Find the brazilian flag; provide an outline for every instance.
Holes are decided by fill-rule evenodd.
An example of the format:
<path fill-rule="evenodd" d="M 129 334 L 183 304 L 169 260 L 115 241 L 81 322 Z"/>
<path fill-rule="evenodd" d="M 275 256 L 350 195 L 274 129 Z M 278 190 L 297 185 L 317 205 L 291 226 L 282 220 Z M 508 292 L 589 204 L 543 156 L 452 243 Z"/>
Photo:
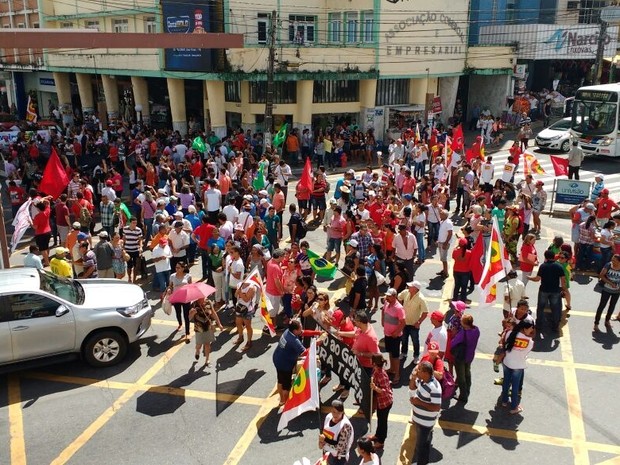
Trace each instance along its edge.
<path fill-rule="evenodd" d="M 316 275 L 320 277 L 329 279 L 333 279 L 337 270 L 336 266 L 310 250 L 307 250 L 307 254 L 312 268 Z"/>
<path fill-rule="evenodd" d="M 284 123 L 281 127 L 277 134 L 274 137 L 272 143 L 273 147 L 277 148 L 279 146 L 283 144 L 285 140 L 287 135 L 288 123 Z"/>

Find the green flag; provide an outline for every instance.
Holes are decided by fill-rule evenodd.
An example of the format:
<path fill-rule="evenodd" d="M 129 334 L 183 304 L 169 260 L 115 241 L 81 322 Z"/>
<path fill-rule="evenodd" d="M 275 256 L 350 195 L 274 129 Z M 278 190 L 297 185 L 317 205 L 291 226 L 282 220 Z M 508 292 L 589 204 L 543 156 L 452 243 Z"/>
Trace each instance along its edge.
<path fill-rule="evenodd" d="M 252 184 L 255 190 L 258 191 L 263 190 L 265 185 L 264 178 L 263 169 L 263 165 L 259 165 L 259 168 L 255 179 L 254 179 Z"/>
<path fill-rule="evenodd" d="M 192 148 L 197 151 L 201 153 L 204 153 L 206 148 L 203 139 L 199 136 L 198 136 L 193 140 L 192 144 Z"/>
<path fill-rule="evenodd" d="M 273 141 L 273 147 L 277 148 L 278 146 L 282 145 L 285 140 L 288 126 L 288 123 L 284 123 L 281 127 L 277 134 L 274 136 Z"/>
<path fill-rule="evenodd" d="M 310 250 L 307 250 L 307 254 L 309 258 L 309 261 L 313 270 L 317 276 L 329 279 L 333 279 L 337 270 L 336 266 Z"/>

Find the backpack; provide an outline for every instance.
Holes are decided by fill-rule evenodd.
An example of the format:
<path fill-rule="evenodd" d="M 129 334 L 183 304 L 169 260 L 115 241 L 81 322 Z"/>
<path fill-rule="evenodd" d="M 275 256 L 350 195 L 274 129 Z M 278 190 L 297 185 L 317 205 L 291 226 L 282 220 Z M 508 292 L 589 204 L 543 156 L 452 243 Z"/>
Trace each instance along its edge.
<path fill-rule="evenodd" d="M 92 216 L 89 209 L 85 205 L 81 205 L 80 208 L 79 218 L 79 222 L 82 227 L 89 227 L 92 219 Z"/>

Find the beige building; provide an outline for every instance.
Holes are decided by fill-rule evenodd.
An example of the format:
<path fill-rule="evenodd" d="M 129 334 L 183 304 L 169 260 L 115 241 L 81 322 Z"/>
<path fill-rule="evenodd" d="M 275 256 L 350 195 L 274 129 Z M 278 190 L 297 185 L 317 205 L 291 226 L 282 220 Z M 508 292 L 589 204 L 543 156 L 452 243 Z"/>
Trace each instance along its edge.
<path fill-rule="evenodd" d="M 467 47 L 469 0 L 435 0 L 422 8 L 407 1 L 361 0 L 344 4 L 317 0 L 300 3 L 289 0 L 270 0 L 251 3 L 235 0 L 213 3 L 199 1 L 191 4 L 177 0 L 114 2 L 87 0 L 72 2 L 40 0 L 40 25 L 46 28 L 93 29 L 121 34 L 129 32 L 199 33 L 203 31 L 240 33 L 244 35 L 245 48 L 209 51 L 188 49 L 161 50 L 151 49 L 44 50 L 42 72 L 51 73 L 44 83 L 53 83 L 56 99 L 67 122 L 71 120 L 73 110 L 78 109 L 77 117 L 96 112 L 108 120 L 141 118 L 155 125 L 171 124 L 184 133 L 189 123 L 211 128 L 222 136 L 228 127 L 240 126 L 254 130 L 263 129 L 269 47 L 273 27 L 276 56 L 274 120 L 276 126 L 286 120 L 299 128 L 327 126 L 344 119 L 363 128 L 375 127 L 379 139 L 393 126 L 409 119 L 425 119 L 435 97 L 440 97 L 441 109 L 434 117 L 445 121 L 452 116 L 457 97 L 464 98 L 473 81 L 484 75 L 485 84 L 508 88 L 515 53 L 508 47 Z M 23 92 L 39 91 L 35 73 L 36 78 L 21 76 Z"/>

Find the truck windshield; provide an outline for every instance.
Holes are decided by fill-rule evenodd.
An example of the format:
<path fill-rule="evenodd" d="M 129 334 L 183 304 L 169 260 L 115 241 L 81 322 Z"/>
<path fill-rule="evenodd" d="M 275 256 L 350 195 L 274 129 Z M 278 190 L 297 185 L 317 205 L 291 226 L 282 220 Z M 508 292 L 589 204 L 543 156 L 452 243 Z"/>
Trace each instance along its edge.
<path fill-rule="evenodd" d="M 581 101 L 575 100 L 573 107 L 571 129 L 576 132 L 582 135 L 605 135 L 616 132 L 617 124 L 617 103 L 612 103 Z"/>
<path fill-rule="evenodd" d="M 57 277 L 56 275 L 45 271 L 39 271 L 40 277 L 40 285 L 41 289 L 73 304 L 80 305 L 84 304 L 84 291 L 81 285 L 77 282 L 71 279 Z"/>

